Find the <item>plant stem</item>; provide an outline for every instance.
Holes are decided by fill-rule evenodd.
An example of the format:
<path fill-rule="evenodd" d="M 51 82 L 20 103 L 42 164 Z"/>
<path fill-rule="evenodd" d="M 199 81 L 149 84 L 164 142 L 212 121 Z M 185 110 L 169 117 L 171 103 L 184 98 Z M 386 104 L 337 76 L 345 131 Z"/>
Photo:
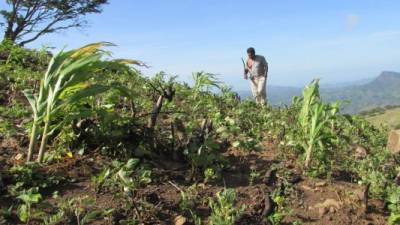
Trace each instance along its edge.
<path fill-rule="evenodd" d="M 32 127 L 30 141 L 29 146 L 28 153 L 26 161 L 29 162 L 32 160 L 33 153 L 36 148 L 37 138 L 38 129 L 36 123 L 36 121 L 34 121 Z"/>
<path fill-rule="evenodd" d="M 48 137 L 47 132 L 49 124 L 49 120 L 48 119 L 45 123 L 45 126 L 43 132 L 41 143 L 39 151 L 39 156 L 38 154 L 37 162 L 42 163 L 44 155 L 45 147 L 46 146 Z"/>
<path fill-rule="evenodd" d="M 306 152 L 305 167 L 306 168 L 307 168 L 308 170 L 309 166 L 311 159 L 312 149 L 313 145 L 311 144 L 310 144 Z"/>
<path fill-rule="evenodd" d="M 162 95 L 160 95 L 156 104 L 153 108 L 151 116 L 151 118 L 149 119 L 147 127 L 152 130 L 153 130 L 156 124 L 157 119 L 158 115 L 160 112 L 163 104 L 164 96 Z"/>

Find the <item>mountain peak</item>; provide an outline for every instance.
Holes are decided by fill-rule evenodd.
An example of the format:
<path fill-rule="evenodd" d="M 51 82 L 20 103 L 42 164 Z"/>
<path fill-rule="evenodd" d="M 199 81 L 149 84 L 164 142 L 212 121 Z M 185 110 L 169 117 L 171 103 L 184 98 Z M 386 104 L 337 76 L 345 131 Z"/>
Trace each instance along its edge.
<path fill-rule="evenodd" d="M 400 73 L 391 71 L 383 71 L 375 80 L 370 83 L 371 84 L 387 85 L 388 86 L 399 85 L 400 81 Z"/>
<path fill-rule="evenodd" d="M 379 79 L 400 79 L 400 73 L 392 71 L 384 71 L 376 78 Z"/>

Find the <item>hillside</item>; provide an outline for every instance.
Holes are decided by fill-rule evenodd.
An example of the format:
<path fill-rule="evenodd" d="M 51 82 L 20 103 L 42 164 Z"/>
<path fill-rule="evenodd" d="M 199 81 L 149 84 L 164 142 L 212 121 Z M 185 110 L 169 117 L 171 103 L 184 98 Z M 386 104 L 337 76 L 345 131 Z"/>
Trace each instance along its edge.
<path fill-rule="evenodd" d="M 396 105 L 400 104 L 400 73 L 395 72 L 391 72 L 385 71 L 380 74 L 377 78 L 367 84 L 361 85 L 350 86 L 342 88 L 332 89 L 326 89 L 322 90 L 322 97 L 328 101 L 343 100 L 347 100 L 351 102 L 349 104 L 344 106 L 344 111 L 348 113 L 356 113 L 361 111 L 368 110 L 378 107 L 384 107 L 388 105 Z"/>
<path fill-rule="evenodd" d="M 399 129 L 400 127 L 400 106 L 395 106 L 397 107 L 381 108 L 376 108 L 376 109 L 365 112 L 362 113 L 368 121 L 372 123 L 374 126 L 379 127 L 383 125 L 393 129 Z"/>
<path fill-rule="evenodd" d="M 400 73 L 396 72 L 384 71 L 376 78 L 366 83 L 364 82 L 342 87 L 329 87 L 329 85 L 321 86 L 321 95 L 323 99 L 330 102 L 338 100 L 343 101 L 343 112 L 354 114 L 362 111 L 369 110 L 379 107 L 384 107 L 390 105 L 400 105 Z M 271 104 L 275 105 L 290 104 L 293 96 L 300 95 L 301 93 L 301 88 L 295 87 L 268 86 L 268 97 Z M 247 97 L 251 96 L 251 91 L 240 91 L 239 94 L 243 97 Z"/>
<path fill-rule="evenodd" d="M 109 43 L 95 43 L 76 49 L 68 50 L 55 54 L 51 60 L 43 52 L 28 51 L 19 46 L 1 44 L 6 54 L 19 52 L 8 61 L 0 60 L 0 71 L 6 78 L 0 106 L 0 224 L 55 224 L 59 225 L 82 224 L 133 224 L 154 225 L 185 224 L 208 225 L 323 224 L 327 225 L 346 224 L 396 224 L 400 219 L 400 187 L 396 184 L 398 163 L 387 148 L 387 133 L 374 127 L 357 116 L 347 116 L 336 113 L 335 106 L 315 97 L 319 94 L 318 81 L 313 82 L 304 92 L 311 93 L 287 108 L 259 107 L 251 101 L 239 101 L 233 92 L 220 89 L 221 96 L 209 90 L 219 82 L 213 74 L 199 72 L 194 74 L 192 86 L 161 74 L 149 79 L 136 69 L 123 64 L 134 60 L 100 60 L 109 53 L 103 50 Z M 280 87 L 281 92 L 271 98 L 297 93 L 295 89 Z M 36 63 L 26 63 L 28 58 L 34 58 Z M 23 89 L 30 103 L 22 96 Z M 50 76 L 43 76 L 46 70 Z"/>

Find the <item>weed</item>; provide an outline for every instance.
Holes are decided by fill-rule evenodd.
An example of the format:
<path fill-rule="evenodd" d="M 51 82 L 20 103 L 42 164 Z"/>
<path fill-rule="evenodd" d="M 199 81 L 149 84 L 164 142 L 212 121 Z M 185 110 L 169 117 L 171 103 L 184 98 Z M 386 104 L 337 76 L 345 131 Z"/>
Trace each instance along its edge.
<path fill-rule="evenodd" d="M 180 205 L 179 205 L 181 210 L 184 211 L 188 212 L 190 215 L 191 219 L 195 225 L 201 225 L 202 223 L 201 218 L 196 214 L 195 207 L 197 201 L 199 201 L 199 196 L 197 190 L 198 186 L 197 184 L 193 184 L 188 188 L 184 191 L 180 189 L 181 193 L 181 200 Z"/>
<path fill-rule="evenodd" d="M 217 179 L 219 177 L 216 171 L 214 170 L 216 169 L 211 168 L 207 168 L 204 172 L 204 183 L 208 183 L 209 181 Z"/>
<path fill-rule="evenodd" d="M 255 166 L 251 166 L 250 168 L 251 172 L 250 170 L 249 180 L 249 184 L 251 187 L 254 183 L 261 175 L 258 171 L 257 173 L 257 170 Z"/>
<path fill-rule="evenodd" d="M 17 214 L 20 220 L 29 224 L 29 220 L 31 219 L 32 213 L 32 206 L 35 204 L 39 203 L 42 197 L 40 193 L 38 193 L 38 188 L 31 188 L 30 190 L 24 191 L 16 198 L 20 199 L 23 203 L 24 204 L 19 205 L 17 210 Z"/>
<path fill-rule="evenodd" d="M 210 199 L 209 204 L 211 210 L 211 214 L 208 219 L 209 225 L 233 225 L 239 219 L 243 212 L 245 208 L 245 206 L 238 208 L 235 207 L 236 193 L 234 189 L 225 189 L 216 194 L 216 200 Z"/>

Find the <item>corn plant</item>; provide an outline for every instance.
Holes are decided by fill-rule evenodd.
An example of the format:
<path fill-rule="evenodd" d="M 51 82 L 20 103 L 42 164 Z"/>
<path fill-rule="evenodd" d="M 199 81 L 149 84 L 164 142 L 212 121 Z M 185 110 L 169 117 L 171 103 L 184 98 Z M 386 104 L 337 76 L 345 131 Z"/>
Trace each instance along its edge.
<path fill-rule="evenodd" d="M 93 221 L 103 216 L 103 212 L 97 209 L 95 200 L 87 196 L 77 197 L 63 200 L 60 201 L 59 206 L 58 212 L 51 221 L 47 218 L 45 218 L 45 222 L 54 222 L 58 221 L 59 222 L 63 220 L 63 218 L 67 217 L 71 225 L 73 221 L 77 222 L 75 224 L 81 225 L 88 224 Z"/>
<path fill-rule="evenodd" d="M 142 65 L 140 62 L 132 60 L 102 60 L 103 57 L 109 55 L 107 51 L 99 49 L 105 46 L 111 46 L 111 43 L 103 42 L 91 44 L 74 50 L 60 52 L 53 57 L 50 62 L 47 71 L 42 79 L 40 83 L 40 89 L 37 95 L 33 94 L 33 90 L 25 90 L 24 93 L 28 100 L 33 110 L 33 124 L 31 129 L 31 133 L 27 161 L 31 161 L 40 131 L 42 133 L 40 147 L 37 161 L 42 162 L 47 142 L 49 137 L 57 128 L 61 127 L 63 123 L 52 124 L 54 117 L 65 109 L 66 107 L 78 102 L 83 98 L 96 95 L 105 91 L 113 87 L 89 83 L 92 79 L 106 69 L 118 70 L 126 68 L 125 64 L 131 64 Z"/>
<path fill-rule="evenodd" d="M 91 177 L 91 181 L 95 189 L 96 193 L 99 193 L 101 188 L 105 183 L 110 176 L 111 175 L 111 171 L 110 168 L 104 168 L 101 173 L 97 176 L 93 176 Z"/>
<path fill-rule="evenodd" d="M 301 144 L 305 151 L 305 168 L 309 168 L 312 157 L 312 154 L 315 150 L 317 146 L 323 151 L 325 150 L 326 144 L 334 138 L 330 129 L 333 124 L 334 116 L 338 113 L 339 103 L 331 104 L 326 104 L 321 101 L 319 93 L 319 80 L 313 80 L 310 85 L 306 86 L 303 92 L 303 98 L 294 98 L 294 103 L 298 105 L 301 104 L 301 107 L 298 120 L 300 125 L 303 136 Z"/>

